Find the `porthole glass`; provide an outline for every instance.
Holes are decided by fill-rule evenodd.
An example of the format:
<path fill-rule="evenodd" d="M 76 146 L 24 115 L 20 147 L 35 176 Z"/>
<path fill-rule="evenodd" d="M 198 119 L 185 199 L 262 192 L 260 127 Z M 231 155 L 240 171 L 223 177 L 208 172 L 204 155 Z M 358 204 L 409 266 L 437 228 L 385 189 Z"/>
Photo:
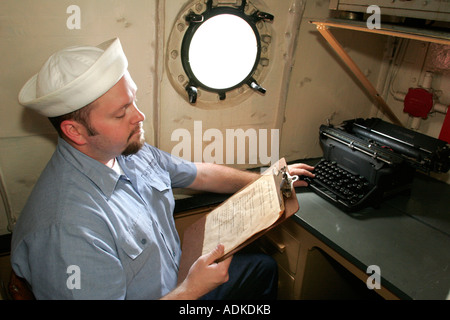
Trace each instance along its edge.
<path fill-rule="evenodd" d="M 243 19 L 235 15 L 227 14 L 222 14 L 213 17 L 204 22 L 196 31 L 191 40 L 189 45 L 188 56 L 189 63 L 193 74 L 203 86 L 210 88 L 221 90 L 231 88 L 239 84 L 246 79 L 253 69 L 258 56 L 258 49 L 257 38 L 251 26 Z"/>

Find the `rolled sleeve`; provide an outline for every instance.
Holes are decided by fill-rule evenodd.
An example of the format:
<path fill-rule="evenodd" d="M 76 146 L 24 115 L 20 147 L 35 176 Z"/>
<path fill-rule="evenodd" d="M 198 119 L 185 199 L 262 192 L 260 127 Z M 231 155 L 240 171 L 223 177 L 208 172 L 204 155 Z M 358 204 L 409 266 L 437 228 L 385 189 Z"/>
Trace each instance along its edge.
<path fill-rule="evenodd" d="M 196 177 L 197 173 L 197 169 L 194 163 L 190 162 L 161 150 L 154 148 L 153 147 L 153 151 L 158 160 L 158 161 L 162 168 L 169 172 L 173 189 L 174 188 L 183 188 L 187 187 L 192 184 Z"/>

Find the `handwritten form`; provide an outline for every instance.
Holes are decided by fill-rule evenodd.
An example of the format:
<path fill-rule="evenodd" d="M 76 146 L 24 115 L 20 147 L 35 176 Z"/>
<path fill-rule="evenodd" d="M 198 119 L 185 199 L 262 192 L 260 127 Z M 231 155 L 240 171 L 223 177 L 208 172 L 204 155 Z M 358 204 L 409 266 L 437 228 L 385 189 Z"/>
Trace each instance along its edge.
<path fill-rule="evenodd" d="M 287 165 L 283 157 L 263 173 L 259 179 L 248 185 L 232 196 L 218 207 L 200 218 L 184 231 L 182 250 L 178 278 L 178 283 L 182 282 L 186 277 L 192 264 L 202 255 L 210 252 L 220 243 L 225 246 L 225 253 L 218 261 L 225 259 L 241 249 L 261 236 L 268 230 L 280 224 L 297 212 L 299 208 L 297 198 L 294 191 L 289 197 L 284 198 L 280 189 L 283 179 L 283 174 L 280 174 L 282 168 L 286 168 Z"/>
<path fill-rule="evenodd" d="M 254 234 L 267 228 L 280 218 L 284 210 L 284 203 L 279 191 L 279 183 L 274 175 L 263 175 L 248 187 L 234 195 L 220 206 L 208 214 L 206 219 L 202 255 L 210 252 L 220 243 L 224 245 L 226 254 L 234 249 Z"/>

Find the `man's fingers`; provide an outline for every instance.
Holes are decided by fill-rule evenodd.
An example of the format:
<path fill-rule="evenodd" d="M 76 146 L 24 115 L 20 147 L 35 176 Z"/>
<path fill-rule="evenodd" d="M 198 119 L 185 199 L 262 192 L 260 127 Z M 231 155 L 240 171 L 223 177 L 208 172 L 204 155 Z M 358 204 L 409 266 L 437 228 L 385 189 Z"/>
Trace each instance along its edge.
<path fill-rule="evenodd" d="M 231 256 L 226 259 L 220 262 L 221 265 L 222 263 L 224 268 L 225 267 L 228 271 L 228 268 L 231 262 L 232 258 L 232 256 Z"/>
<path fill-rule="evenodd" d="M 210 252 L 211 253 L 206 254 L 205 259 L 206 264 L 209 265 L 213 263 L 224 255 L 224 247 L 222 244 L 218 244 L 215 249 Z"/>
<path fill-rule="evenodd" d="M 232 257 L 230 257 L 218 263 L 214 262 L 224 255 L 224 246 L 220 243 L 215 249 L 205 256 L 206 260 L 205 259 L 206 264 L 210 270 L 215 270 L 216 274 L 220 277 L 220 283 L 222 283 L 228 281 L 228 269 L 232 259 Z"/>
<path fill-rule="evenodd" d="M 314 167 L 304 164 L 295 164 L 289 166 L 289 173 L 292 175 L 303 176 L 314 177 L 314 175 L 311 171 L 315 170 L 314 169 Z"/>
<path fill-rule="evenodd" d="M 308 184 L 307 182 L 302 180 L 301 177 L 304 176 L 312 178 L 316 176 L 310 171 L 314 171 L 314 167 L 301 163 L 297 163 L 288 166 L 289 172 L 292 176 L 296 175 L 300 177 L 300 178 L 300 179 L 295 182 L 294 183 L 294 187 L 298 187 L 307 186 Z"/>
<path fill-rule="evenodd" d="M 314 170 L 314 167 L 306 164 L 301 163 L 297 163 L 295 164 L 289 165 L 288 168 L 291 175 L 295 175 L 297 171 L 298 172 L 303 172 L 310 171 Z"/>

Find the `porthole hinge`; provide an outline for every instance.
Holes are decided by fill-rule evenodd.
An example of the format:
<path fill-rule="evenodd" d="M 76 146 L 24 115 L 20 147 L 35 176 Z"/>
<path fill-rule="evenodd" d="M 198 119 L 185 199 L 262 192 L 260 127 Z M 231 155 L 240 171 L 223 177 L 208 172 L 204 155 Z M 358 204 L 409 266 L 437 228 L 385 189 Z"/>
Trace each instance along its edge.
<path fill-rule="evenodd" d="M 188 23 L 201 23 L 205 20 L 204 19 L 203 15 L 199 14 L 196 14 L 192 12 L 185 17 L 187 18 L 185 18 Z"/>
<path fill-rule="evenodd" d="M 194 104 L 196 103 L 198 94 L 198 90 L 197 87 L 191 84 L 188 84 L 187 88 L 186 86 L 186 91 L 188 94 L 189 99 L 189 103 Z"/>
<path fill-rule="evenodd" d="M 255 90 L 263 94 L 267 93 L 266 92 L 266 89 L 259 85 L 254 78 L 250 78 L 247 83 L 248 86 L 254 90 Z"/>
<path fill-rule="evenodd" d="M 268 21 L 272 22 L 274 20 L 274 16 L 271 14 L 265 12 L 257 11 L 252 14 L 252 18 L 253 18 L 255 22 L 257 22 L 261 20 Z"/>

